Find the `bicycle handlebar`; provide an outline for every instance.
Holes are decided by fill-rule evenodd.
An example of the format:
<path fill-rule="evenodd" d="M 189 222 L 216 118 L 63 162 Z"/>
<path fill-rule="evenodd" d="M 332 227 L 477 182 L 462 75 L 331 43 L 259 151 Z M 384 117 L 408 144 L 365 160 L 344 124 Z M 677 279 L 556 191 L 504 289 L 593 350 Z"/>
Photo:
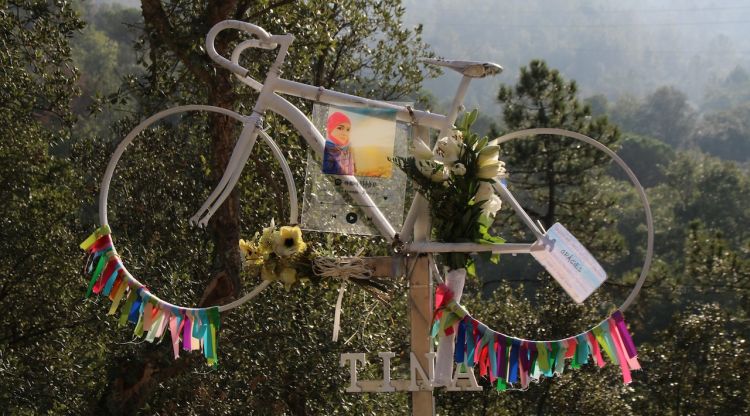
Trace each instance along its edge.
<path fill-rule="evenodd" d="M 246 43 L 247 47 L 256 47 L 271 50 L 276 48 L 279 44 L 288 47 L 294 39 L 292 35 L 271 35 L 259 26 L 246 22 L 234 20 L 225 20 L 214 25 L 208 33 L 206 39 L 206 46 L 207 52 L 210 58 L 221 66 L 242 77 L 246 76 L 249 70 L 227 59 L 218 53 L 215 48 L 215 39 L 218 33 L 226 29 L 234 29 L 243 31 L 256 36 L 258 39 L 251 39 L 250 43 Z"/>
<path fill-rule="evenodd" d="M 232 63 L 238 65 L 240 54 L 245 50 L 252 47 L 259 47 L 255 45 L 257 41 L 256 39 L 251 39 L 242 42 L 236 46 L 232 54 L 231 59 Z M 234 75 L 242 82 L 257 91 L 261 90 L 264 84 L 262 84 L 248 75 L 242 76 L 238 74 Z"/>

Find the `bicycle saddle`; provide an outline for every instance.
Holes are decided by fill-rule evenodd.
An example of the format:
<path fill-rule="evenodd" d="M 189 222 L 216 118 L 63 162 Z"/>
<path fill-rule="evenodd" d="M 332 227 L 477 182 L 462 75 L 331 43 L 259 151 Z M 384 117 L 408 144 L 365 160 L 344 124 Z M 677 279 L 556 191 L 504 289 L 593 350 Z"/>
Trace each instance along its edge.
<path fill-rule="evenodd" d="M 430 64 L 450 68 L 466 76 L 474 78 L 482 78 L 486 76 L 493 76 L 501 73 L 503 69 L 500 65 L 490 62 L 467 61 L 434 59 L 425 58 L 420 61 Z"/>

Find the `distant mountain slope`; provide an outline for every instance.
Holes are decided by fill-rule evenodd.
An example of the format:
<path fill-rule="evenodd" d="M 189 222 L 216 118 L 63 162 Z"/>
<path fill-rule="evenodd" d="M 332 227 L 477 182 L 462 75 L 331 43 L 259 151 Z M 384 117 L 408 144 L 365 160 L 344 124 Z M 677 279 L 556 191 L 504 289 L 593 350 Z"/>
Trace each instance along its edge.
<path fill-rule="evenodd" d="M 544 59 L 568 78 L 578 81 L 583 96 L 601 93 L 612 99 L 627 94 L 642 96 L 662 85 L 673 85 L 686 93 L 692 102 L 700 104 L 709 85 L 724 77 L 738 65 L 750 66 L 750 3 L 723 1 L 637 0 L 625 3 L 612 0 L 594 2 L 577 0 L 554 1 L 532 0 L 499 1 L 405 0 L 407 24 L 424 24 L 424 37 L 437 53 L 447 58 L 495 61 L 505 67 L 505 73 L 490 81 L 483 80 L 475 82 L 466 103 L 496 112 L 495 96 L 499 82 L 513 83 L 520 67 L 535 58 Z M 438 79 L 427 82 L 426 86 L 441 100 L 450 99 L 458 80 L 454 74 L 448 74 Z"/>

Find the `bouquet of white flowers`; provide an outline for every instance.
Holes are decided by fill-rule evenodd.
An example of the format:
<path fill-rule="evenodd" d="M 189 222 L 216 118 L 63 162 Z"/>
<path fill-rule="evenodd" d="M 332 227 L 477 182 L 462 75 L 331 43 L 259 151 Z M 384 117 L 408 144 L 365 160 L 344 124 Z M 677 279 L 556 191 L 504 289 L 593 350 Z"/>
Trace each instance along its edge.
<path fill-rule="evenodd" d="M 495 186 L 501 183 L 507 175 L 504 162 L 499 160 L 499 147 L 495 140 L 490 140 L 486 137 L 481 138 L 469 129 L 477 117 L 477 110 L 465 115 L 459 127 L 451 135 L 438 139 L 434 151 L 422 139 L 416 138 L 412 147 L 412 156 L 405 158 L 395 158 L 395 162 L 415 183 L 419 192 L 429 201 L 432 220 L 433 238 L 439 241 L 454 242 L 503 243 L 502 238 L 490 234 L 489 229 L 493 222 L 496 213 L 501 207 L 501 200 L 495 192 Z M 469 267 L 471 260 L 466 253 L 447 253 L 445 261 L 449 268 L 454 270 Z"/>

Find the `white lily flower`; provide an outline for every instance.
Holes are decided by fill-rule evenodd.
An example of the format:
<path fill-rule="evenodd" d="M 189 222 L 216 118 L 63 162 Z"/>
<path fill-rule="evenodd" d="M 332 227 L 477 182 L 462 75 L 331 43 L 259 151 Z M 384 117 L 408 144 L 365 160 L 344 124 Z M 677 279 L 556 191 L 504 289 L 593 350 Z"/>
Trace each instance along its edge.
<path fill-rule="evenodd" d="M 495 161 L 487 163 L 479 168 L 477 175 L 478 178 L 483 179 L 491 179 L 497 176 L 501 165 L 500 166 L 501 161 L 495 160 Z M 504 163 L 502 168 L 504 172 Z"/>
<path fill-rule="evenodd" d="M 499 161 L 497 172 L 495 178 L 498 182 L 502 179 L 509 177 L 505 168 L 505 162 L 501 161 Z"/>
<path fill-rule="evenodd" d="M 463 141 L 463 135 L 461 131 L 459 130 L 454 130 L 452 133 L 451 138 L 452 138 L 456 141 L 462 143 Z"/>
<path fill-rule="evenodd" d="M 442 163 L 438 161 L 430 160 L 417 160 L 416 165 L 418 169 L 425 177 L 430 178 L 434 182 L 442 182 L 448 180 L 450 176 L 450 170 Z"/>
<path fill-rule="evenodd" d="M 494 190 L 491 183 L 483 181 L 480 182 L 474 197 L 474 200 L 478 202 L 481 201 L 486 201 L 490 199 L 493 194 L 494 196 Z"/>
<path fill-rule="evenodd" d="M 433 152 L 427 144 L 418 138 L 413 141 L 412 145 L 413 145 L 411 150 L 414 157 L 418 160 L 430 160 L 434 158 Z"/>
<path fill-rule="evenodd" d="M 498 138 L 497 138 L 490 140 L 487 144 L 487 146 L 497 146 L 498 144 Z"/>
<path fill-rule="evenodd" d="M 494 162 L 494 161 L 498 160 L 499 154 L 499 146 L 486 146 L 479 152 L 477 162 L 480 167 L 488 163 Z"/>
<path fill-rule="evenodd" d="M 454 175 L 458 176 L 462 176 L 466 174 L 466 166 L 461 163 L 456 163 L 452 166 L 451 170 Z"/>
<path fill-rule="evenodd" d="M 490 198 L 482 204 L 482 210 L 483 214 L 493 218 L 497 211 L 499 211 L 502 205 L 502 201 L 498 196 L 493 193 Z"/>
<path fill-rule="evenodd" d="M 433 160 L 419 160 L 419 159 L 415 161 L 417 169 L 426 177 L 431 177 L 435 169 L 436 165 L 440 163 Z"/>
<path fill-rule="evenodd" d="M 447 181 L 450 177 L 450 172 L 444 166 L 444 168 L 432 174 L 430 178 L 433 182 L 443 182 Z"/>
<path fill-rule="evenodd" d="M 451 165 L 457 161 L 459 157 L 461 142 L 456 139 L 452 137 L 444 137 L 438 140 L 437 145 L 436 153 L 438 157 L 435 158 L 442 161 L 447 165 Z"/>

